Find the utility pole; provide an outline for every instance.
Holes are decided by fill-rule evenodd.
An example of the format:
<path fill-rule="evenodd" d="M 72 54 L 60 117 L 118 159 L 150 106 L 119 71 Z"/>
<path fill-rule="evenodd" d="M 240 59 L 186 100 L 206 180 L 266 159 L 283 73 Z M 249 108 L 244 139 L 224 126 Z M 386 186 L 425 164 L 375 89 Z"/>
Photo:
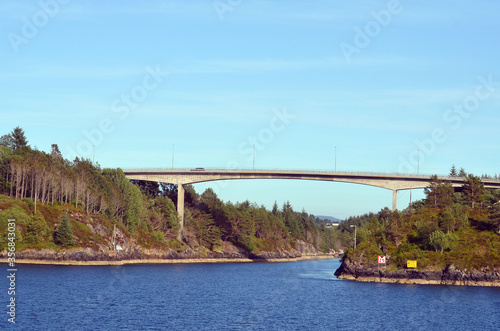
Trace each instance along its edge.
<path fill-rule="evenodd" d="M 335 173 L 337 170 L 337 148 L 335 145 Z"/>
<path fill-rule="evenodd" d="M 354 227 L 354 250 L 356 247 L 356 225 L 350 225 L 350 227 Z"/>
<path fill-rule="evenodd" d="M 253 170 L 255 170 L 255 144 L 253 144 Z"/>
<path fill-rule="evenodd" d="M 172 171 L 174 168 L 174 150 L 175 144 L 172 144 Z"/>
<path fill-rule="evenodd" d="M 409 210 L 411 214 L 411 210 L 412 198 L 412 189 L 410 186 L 410 197 Z"/>
<path fill-rule="evenodd" d="M 420 155 L 419 151 L 420 151 L 418 148 L 418 157 L 417 172 L 417 176 L 419 173 L 419 163 Z"/>

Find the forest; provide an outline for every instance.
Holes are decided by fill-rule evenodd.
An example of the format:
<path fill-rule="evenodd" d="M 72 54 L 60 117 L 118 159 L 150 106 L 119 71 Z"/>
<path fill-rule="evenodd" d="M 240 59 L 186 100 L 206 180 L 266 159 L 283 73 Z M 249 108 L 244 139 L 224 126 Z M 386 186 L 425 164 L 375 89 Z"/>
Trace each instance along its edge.
<path fill-rule="evenodd" d="M 183 243 L 176 240 L 180 228 L 175 203 L 177 199 L 177 186 L 170 184 L 128 180 L 121 169 L 102 169 L 99 164 L 87 159 L 76 158 L 72 161 L 65 159 L 56 144 L 52 144 L 50 154 L 31 147 L 22 128 L 16 127 L 13 131 L 0 137 L 0 230 L 2 234 L 0 241 L 0 250 L 7 246 L 7 219 L 17 219 L 16 236 L 19 250 L 27 248 L 96 247 L 110 242 L 109 238 L 115 226 L 145 247 L 180 247 L 185 244 L 194 247 L 200 246 L 212 250 L 221 250 L 225 241 L 250 252 L 291 250 L 298 241 L 304 241 L 325 252 L 341 248 L 342 244 L 337 237 L 337 233 L 305 211 L 298 212 L 287 202 L 280 207 L 275 203 L 272 211 L 247 201 L 235 204 L 221 201 L 212 189 L 208 189 L 199 195 L 191 185 L 186 185 L 185 200 L 185 222 Z"/>

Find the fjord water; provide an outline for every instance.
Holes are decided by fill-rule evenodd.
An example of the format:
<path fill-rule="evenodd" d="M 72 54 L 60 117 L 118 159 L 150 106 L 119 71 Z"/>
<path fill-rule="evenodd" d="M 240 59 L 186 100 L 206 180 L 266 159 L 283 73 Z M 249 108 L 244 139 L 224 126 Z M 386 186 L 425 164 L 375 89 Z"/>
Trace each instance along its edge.
<path fill-rule="evenodd" d="M 333 273 L 341 263 L 336 259 L 329 260 L 275 263 L 182 264 L 168 265 L 84 266 L 62 266 L 18 265 L 16 289 L 16 328 L 31 330 L 220 330 L 337 330 L 497 330 L 500 320 L 500 288 L 381 284 L 338 280 Z M 2 301 L 6 313 L 8 283 L 3 280 Z M 4 312 L 0 326 L 10 327 Z"/>

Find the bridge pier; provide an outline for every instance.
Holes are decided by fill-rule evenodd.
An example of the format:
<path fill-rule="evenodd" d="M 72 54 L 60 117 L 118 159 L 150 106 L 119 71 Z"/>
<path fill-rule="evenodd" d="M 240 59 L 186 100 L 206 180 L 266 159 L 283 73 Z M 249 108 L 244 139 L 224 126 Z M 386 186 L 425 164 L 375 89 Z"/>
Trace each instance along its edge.
<path fill-rule="evenodd" d="M 392 208 L 392 211 L 396 211 L 397 209 L 397 192 L 398 192 L 397 190 L 393 190 Z"/>
<path fill-rule="evenodd" d="M 183 237 L 184 217 L 184 195 L 185 191 L 183 186 L 182 184 L 178 184 L 177 201 L 177 205 L 178 219 L 180 226 L 180 227 L 177 239 L 182 242 Z"/>

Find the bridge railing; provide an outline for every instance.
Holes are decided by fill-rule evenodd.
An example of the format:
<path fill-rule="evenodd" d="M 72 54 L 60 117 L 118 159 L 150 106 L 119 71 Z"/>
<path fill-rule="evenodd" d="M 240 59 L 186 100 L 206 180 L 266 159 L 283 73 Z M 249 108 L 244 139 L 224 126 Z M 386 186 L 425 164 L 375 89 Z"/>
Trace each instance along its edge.
<path fill-rule="evenodd" d="M 436 174 L 414 174 L 395 172 L 390 173 L 388 172 L 352 172 L 328 170 L 317 170 L 295 169 L 259 169 L 237 168 L 191 168 L 138 168 L 134 169 L 121 169 L 126 172 L 164 172 L 168 173 L 185 172 L 193 173 L 195 172 L 199 173 L 208 172 L 221 172 L 236 173 L 240 172 L 251 173 L 284 173 L 297 174 L 301 173 L 314 174 L 329 174 L 346 175 L 369 176 L 384 176 L 407 177 L 427 179 Z M 464 177 L 451 177 L 447 175 L 438 175 L 438 178 L 452 180 L 464 180 Z M 500 179 L 484 178 L 483 180 L 496 182 L 500 183 Z"/>

